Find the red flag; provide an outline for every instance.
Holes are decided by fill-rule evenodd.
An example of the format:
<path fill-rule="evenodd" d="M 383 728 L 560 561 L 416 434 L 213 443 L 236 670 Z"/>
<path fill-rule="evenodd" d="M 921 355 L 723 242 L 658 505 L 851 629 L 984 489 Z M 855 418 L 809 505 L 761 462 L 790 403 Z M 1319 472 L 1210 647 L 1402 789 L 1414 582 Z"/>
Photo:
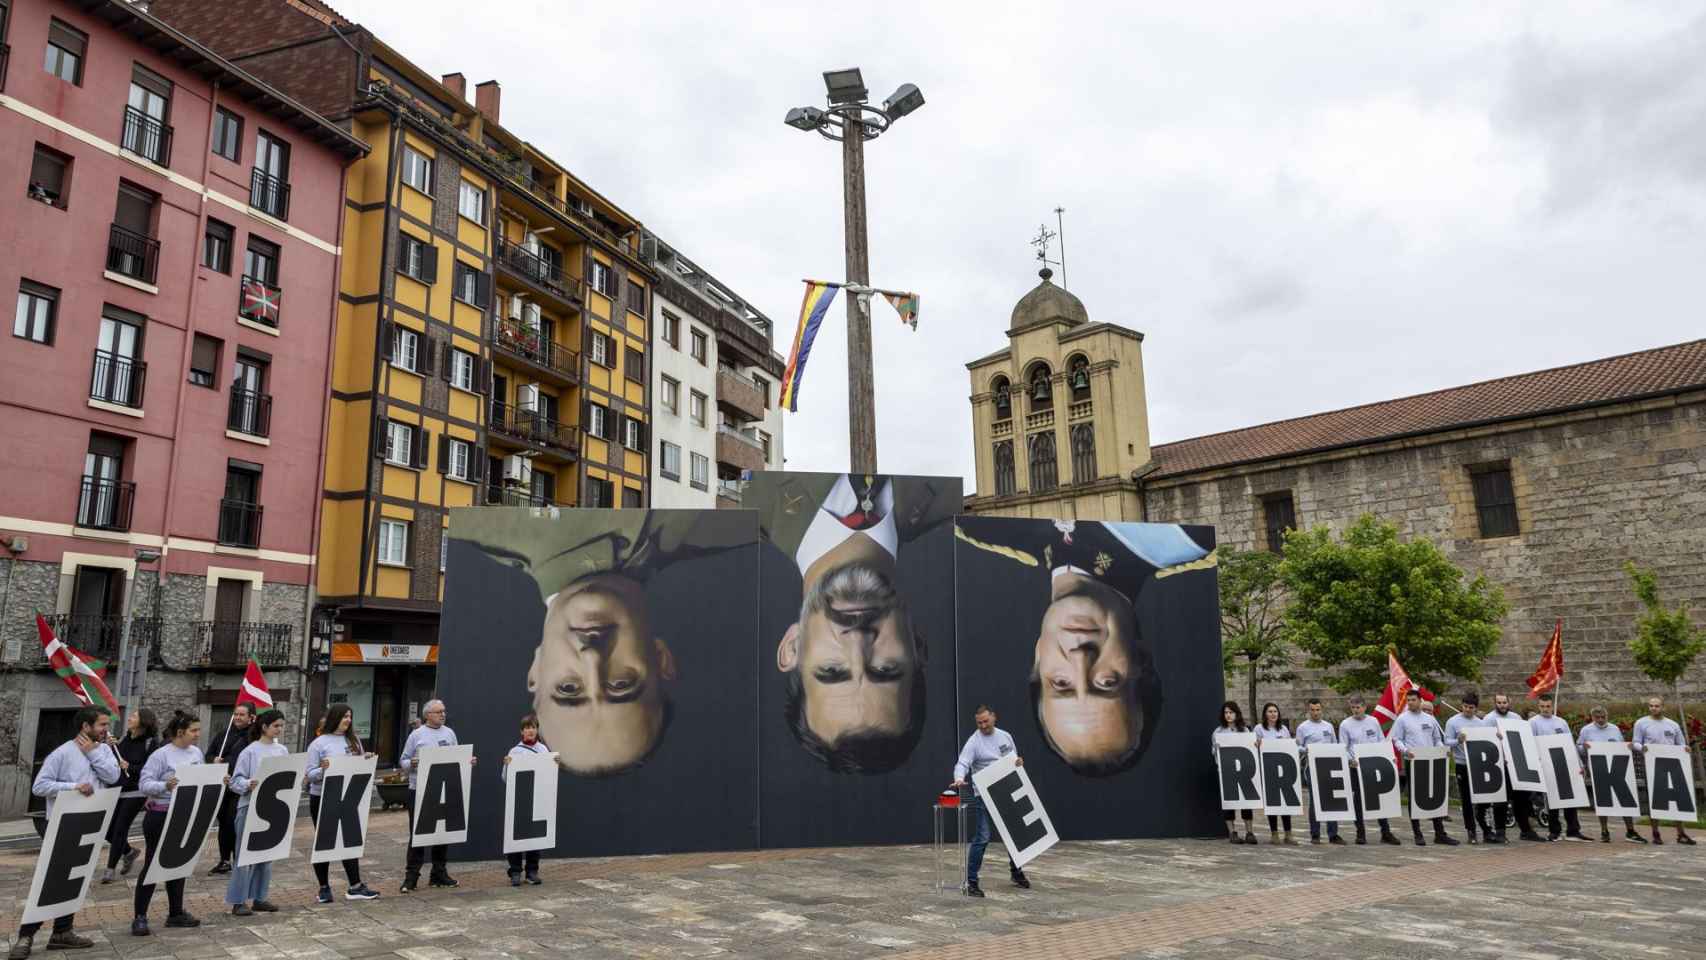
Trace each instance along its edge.
<path fill-rule="evenodd" d="M 97 672 L 89 667 L 73 650 L 58 639 L 41 614 L 37 612 L 38 635 L 43 647 L 44 655 L 73 695 L 86 706 L 96 706 L 95 697 L 99 698 L 101 706 L 116 718 L 120 712 L 116 699 Z"/>
<path fill-rule="evenodd" d="M 260 669 L 252 657 L 248 662 L 245 674 L 234 705 L 251 704 L 260 709 L 272 708 L 273 699 Z"/>
<path fill-rule="evenodd" d="M 1552 691 L 1556 688 L 1564 673 L 1561 645 L 1562 621 L 1560 617 L 1556 623 L 1554 632 L 1542 655 L 1536 670 L 1526 681 L 1530 699 L 1536 698 L 1540 694 Z"/>
<path fill-rule="evenodd" d="M 1413 683 L 1396 658 L 1394 651 L 1389 650 L 1389 681 L 1379 701 L 1371 711 L 1385 730 L 1406 709 L 1410 693 L 1414 691 L 1424 701 L 1435 701 L 1435 693 Z"/>

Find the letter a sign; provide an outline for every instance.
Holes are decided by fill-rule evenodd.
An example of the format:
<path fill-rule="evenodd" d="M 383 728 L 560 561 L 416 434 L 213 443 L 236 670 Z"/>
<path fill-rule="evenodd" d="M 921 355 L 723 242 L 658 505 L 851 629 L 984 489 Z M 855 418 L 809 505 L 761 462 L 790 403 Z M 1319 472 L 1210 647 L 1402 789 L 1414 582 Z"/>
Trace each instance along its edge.
<path fill-rule="evenodd" d="M 1036 793 L 1024 768 L 1017 766 L 1015 757 L 1010 754 L 973 775 L 973 782 L 999 832 L 1013 867 L 1021 868 L 1057 843 L 1058 836 Z"/>

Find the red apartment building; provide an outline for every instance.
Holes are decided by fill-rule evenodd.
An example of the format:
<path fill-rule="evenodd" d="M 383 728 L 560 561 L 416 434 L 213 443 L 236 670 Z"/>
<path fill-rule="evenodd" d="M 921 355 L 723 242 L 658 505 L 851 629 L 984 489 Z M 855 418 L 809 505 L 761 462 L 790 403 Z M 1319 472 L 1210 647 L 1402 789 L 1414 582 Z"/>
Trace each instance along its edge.
<path fill-rule="evenodd" d="M 9 336 L 0 343 L 0 587 L 0 817 L 25 810 L 35 765 L 66 738 L 75 701 L 42 660 L 33 618 L 40 610 L 72 646 L 116 665 L 126 624 L 143 706 L 200 710 L 206 729 L 223 727 L 247 658 L 256 658 L 299 737 L 318 522 L 346 169 L 367 149 L 359 140 L 132 4 L 118 0 L 0 0 L 0 286 L 18 298 Z"/>

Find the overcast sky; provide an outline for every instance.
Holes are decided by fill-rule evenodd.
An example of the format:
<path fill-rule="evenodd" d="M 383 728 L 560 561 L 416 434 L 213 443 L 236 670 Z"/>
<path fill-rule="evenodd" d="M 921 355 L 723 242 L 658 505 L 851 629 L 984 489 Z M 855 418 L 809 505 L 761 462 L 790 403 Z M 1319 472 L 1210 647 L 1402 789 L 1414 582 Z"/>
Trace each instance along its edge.
<path fill-rule="evenodd" d="M 1030 238 L 1064 206 L 1068 281 L 1093 318 L 1142 330 L 1152 439 L 1157 443 L 1702 337 L 1706 164 L 1706 13 L 1687 3 L 1146 4 L 1032 3 L 590 4 L 535 0 L 334 0 L 334 5 L 430 71 L 502 83 L 502 120 L 772 316 L 783 357 L 797 322 L 802 277 L 843 278 L 839 146 L 781 124 L 788 107 L 823 103 L 822 70 L 858 64 L 877 102 L 903 81 L 919 84 L 928 103 L 867 148 L 872 282 L 921 293 L 921 323 L 914 334 L 881 301 L 874 306 L 879 465 L 887 472 L 964 475 L 973 486 L 966 361 L 1000 348 L 1013 304 L 1038 281 Z M 844 311 L 839 300 L 818 339 L 785 441 L 789 470 L 846 468 Z"/>

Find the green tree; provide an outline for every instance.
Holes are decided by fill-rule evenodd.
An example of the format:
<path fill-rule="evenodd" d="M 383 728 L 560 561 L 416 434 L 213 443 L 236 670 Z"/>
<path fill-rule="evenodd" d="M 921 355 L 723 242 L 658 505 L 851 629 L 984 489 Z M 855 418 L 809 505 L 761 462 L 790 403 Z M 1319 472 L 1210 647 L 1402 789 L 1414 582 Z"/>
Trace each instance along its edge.
<path fill-rule="evenodd" d="M 1501 590 L 1478 575 L 1470 580 L 1429 540 L 1399 541 L 1396 527 L 1365 514 L 1336 541 L 1326 527 L 1288 535 L 1280 574 L 1291 599 L 1284 618 L 1292 642 L 1309 655 L 1308 666 L 1326 670 L 1325 683 L 1341 693 L 1385 687 L 1387 679 L 1387 651 L 1391 647 L 1414 681 L 1439 690 L 1446 677 L 1479 680 L 1482 662 L 1495 649 L 1501 634 L 1499 623 L 1508 609 Z"/>
<path fill-rule="evenodd" d="M 1297 676 L 1290 668 L 1291 650 L 1283 619 L 1283 585 L 1280 575 L 1281 556 L 1265 551 L 1228 551 L 1218 551 L 1218 572 L 1222 634 L 1223 666 L 1226 673 L 1245 673 L 1248 680 L 1249 716 L 1258 720 L 1258 682 L 1286 682 Z"/>
<path fill-rule="evenodd" d="M 1682 602 L 1674 611 L 1666 610 L 1659 595 L 1656 575 L 1653 571 L 1639 569 L 1630 561 L 1624 566 L 1634 585 L 1636 595 L 1646 610 L 1637 618 L 1636 637 L 1629 643 L 1636 665 L 1650 678 L 1671 687 L 1680 710 L 1681 702 L 1679 692 L 1680 680 L 1698 654 L 1706 649 L 1706 630 L 1693 628 L 1687 604 Z"/>

